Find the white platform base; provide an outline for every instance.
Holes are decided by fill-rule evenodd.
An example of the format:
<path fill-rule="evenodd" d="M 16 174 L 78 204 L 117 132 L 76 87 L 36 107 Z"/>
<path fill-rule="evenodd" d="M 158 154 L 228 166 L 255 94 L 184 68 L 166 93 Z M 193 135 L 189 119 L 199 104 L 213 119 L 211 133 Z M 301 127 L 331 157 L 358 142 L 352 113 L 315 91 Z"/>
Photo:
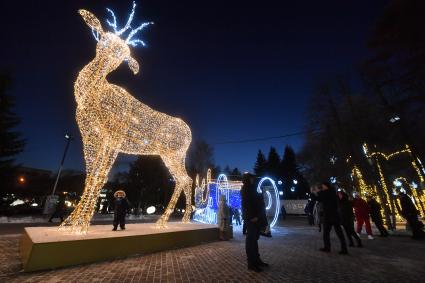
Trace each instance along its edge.
<path fill-rule="evenodd" d="M 50 269 L 123 257 L 133 255 L 185 247 L 213 241 L 220 239 L 217 225 L 194 223 L 169 222 L 166 228 L 157 228 L 155 223 L 127 224 L 125 230 L 112 231 L 112 225 L 94 225 L 89 228 L 89 232 L 85 235 L 77 235 L 67 232 L 59 231 L 57 227 L 34 227 L 26 228 L 21 240 L 20 248 L 24 271 L 30 271 Z"/>

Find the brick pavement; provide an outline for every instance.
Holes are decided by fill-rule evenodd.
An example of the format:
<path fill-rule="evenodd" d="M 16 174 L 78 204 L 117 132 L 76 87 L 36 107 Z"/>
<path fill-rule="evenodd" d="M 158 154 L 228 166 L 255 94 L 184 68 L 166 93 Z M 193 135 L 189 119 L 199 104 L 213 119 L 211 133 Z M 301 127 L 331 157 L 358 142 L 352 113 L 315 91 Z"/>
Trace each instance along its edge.
<path fill-rule="evenodd" d="M 318 251 L 322 244 L 321 235 L 316 228 L 307 227 L 293 220 L 288 220 L 283 227 L 278 227 L 274 232 L 272 239 L 264 238 L 260 240 L 260 252 L 264 260 L 271 264 L 270 268 L 259 274 L 247 271 L 244 247 L 244 238 L 239 231 L 235 231 L 235 239 L 227 242 L 215 242 L 193 247 L 122 259 L 49 271 L 29 273 L 22 273 L 19 260 L 18 235 L 0 236 L 0 282 L 117 282 L 121 283 L 132 282 L 348 282 L 424 282 L 425 274 L 425 242 L 414 241 L 407 237 L 397 236 L 372 240 L 364 239 L 365 248 L 351 248 L 348 256 L 337 255 L 338 247 L 336 239 L 332 238 L 333 248 L 332 253 L 324 254 Z"/>

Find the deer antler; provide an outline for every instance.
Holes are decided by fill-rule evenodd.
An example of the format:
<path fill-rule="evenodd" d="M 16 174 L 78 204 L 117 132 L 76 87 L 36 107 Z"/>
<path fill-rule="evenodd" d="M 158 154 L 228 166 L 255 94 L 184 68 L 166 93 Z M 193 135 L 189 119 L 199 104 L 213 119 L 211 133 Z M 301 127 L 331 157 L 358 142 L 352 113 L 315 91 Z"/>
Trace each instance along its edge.
<path fill-rule="evenodd" d="M 138 32 L 147 26 L 151 24 L 153 24 L 153 22 L 146 22 L 148 23 L 143 23 L 138 27 L 136 29 L 132 29 L 132 30 L 126 40 L 126 42 L 134 47 L 136 47 L 139 42 L 142 46 L 145 46 L 145 44 L 142 40 L 138 39 L 131 40 L 132 37 Z"/>
<path fill-rule="evenodd" d="M 128 19 L 126 24 L 122 29 L 115 33 L 118 35 L 121 35 L 123 33 L 128 29 L 129 29 L 134 16 L 136 4 L 134 0 L 133 3 L 132 11 Z"/>
<path fill-rule="evenodd" d="M 112 15 L 113 19 L 113 23 L 111 23 L 108 19 L 106 20 L 107 24 L 113 28 L 115 33 L 119 32 L 117 30 L 117 21 L 114 13 L 111 9 L 107 8 L 105 9 Z"/>
<path fill-rule="evenodd" d="M 131 31 L 128 36 L 126 40 L 126 43 L 135 47 L 139 44 L 143 46 L 147 45 L 142 41 L 143 40 L 137 39 L 131 40 L 134 35 L 138 32 L 143 29 L 147 26 L 151 24 L 153 24 L 153 22 L 149 22 L 143 23 L 141 25 L 134 29 L 131 27 L 131 23 L 134 17 L 136 5 L 135 1 L 133 1 L 133 5 L 132 10 L 126 24 L 125 25 L 122 29 L 118 30 L 117 22 L 116 17 L 114 13 L 111 9 L 107 8 L 107 11 L 111 14 L 112 18 L 112 22 L 107 19 L 107 24 L 114 29 L 114 33 L 119 36 L 129 29 L 131 29 Z"/>

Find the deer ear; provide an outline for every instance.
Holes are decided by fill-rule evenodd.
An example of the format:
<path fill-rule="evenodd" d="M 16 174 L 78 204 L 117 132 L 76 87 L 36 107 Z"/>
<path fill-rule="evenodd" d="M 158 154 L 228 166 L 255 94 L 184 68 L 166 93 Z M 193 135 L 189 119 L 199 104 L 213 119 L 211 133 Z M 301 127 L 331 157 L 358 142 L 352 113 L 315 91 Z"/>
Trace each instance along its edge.
<path fill-rule="evenodd" d="M 92 13 L 86 10 L 82 9 L 81 9 L 78 11 L 80 15 L 81 15 L 88 26 L 97 32 L 101 35 L 104 33 L 100 22 Z"/>

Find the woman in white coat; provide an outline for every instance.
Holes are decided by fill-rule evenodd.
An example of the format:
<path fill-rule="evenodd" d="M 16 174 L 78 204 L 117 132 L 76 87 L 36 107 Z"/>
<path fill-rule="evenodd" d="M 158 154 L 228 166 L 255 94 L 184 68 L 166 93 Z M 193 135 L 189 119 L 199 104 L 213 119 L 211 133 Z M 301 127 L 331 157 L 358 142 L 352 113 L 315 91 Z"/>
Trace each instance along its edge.
<path fill-rule="evenodd" d="M 227 233 L 229 229 L 230 217 L 229 208 L 226 202 L 226 199 L 224 195 L 220 195 L 219 205 L 218 212 L 218 217 L 217 215 L 220 235 L 219 234 L 220 240 L 227 240 Z"/>

